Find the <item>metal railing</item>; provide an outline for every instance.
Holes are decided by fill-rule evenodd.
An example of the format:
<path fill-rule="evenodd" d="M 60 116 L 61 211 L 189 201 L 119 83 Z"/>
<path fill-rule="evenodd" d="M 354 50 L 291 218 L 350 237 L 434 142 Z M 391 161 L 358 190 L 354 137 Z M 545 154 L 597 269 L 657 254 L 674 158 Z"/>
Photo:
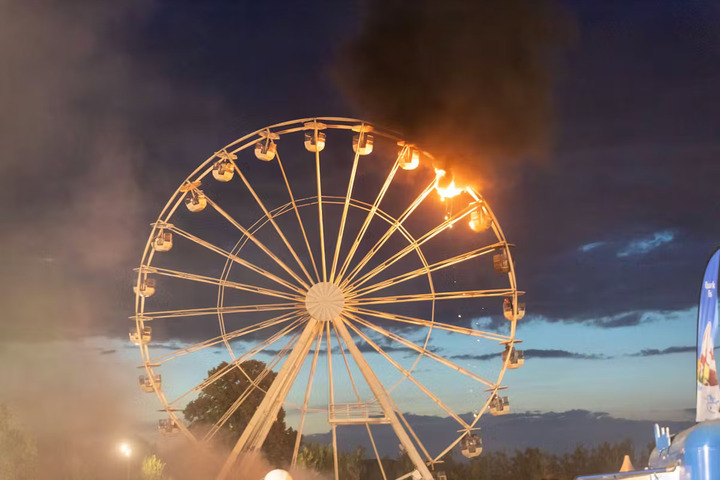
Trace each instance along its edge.
<path fill-rule="evenodd" d="M 389 423 L 389 421 L 380 405 L 375 402 L 367 402 L 365 403 L 338 403 L 330 404 L 328 412 L 329 416 L 329 422 L 332 424 L 357 424 L 380 423 Z"/>

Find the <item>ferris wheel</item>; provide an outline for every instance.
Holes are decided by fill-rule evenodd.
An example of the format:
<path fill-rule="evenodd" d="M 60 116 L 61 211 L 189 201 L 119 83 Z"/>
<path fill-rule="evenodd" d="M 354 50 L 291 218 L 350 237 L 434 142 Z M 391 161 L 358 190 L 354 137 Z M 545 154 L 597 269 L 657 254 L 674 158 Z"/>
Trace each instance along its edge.
<path fill-rule="evenodd" d="M 415 467 L 400 478 L 437 479 L 443 457 L 457 445 L 468 458 L 483 451 L 479 428 L 483 414 L 502 415 L 510 410 L 501 383 L 506 371 L 523 365 L 523 352 L 516 349 L 516 323 L 526 312 L 517 288 L 511 248 L 490 206 L 476 188 L 457 186 L 449 174 L 434 166 L 434 156 L 395 134 L 360 120 L 341 118 L 308 118 L 271 125 L 239 138 L 211 155 L 183 180 L 154 222 L 137 272 L 135 313 L 129 339 L 139 346 L 145 372 L 139 379 L 141 390 L 157 394 L 168 417 L 159 424 L 162 433 L 181 433 L 194 441 L 211 440 L 256 389 L 265 395 L 237 441 L 217 478 L 228 478 L 239 457 L 259 453 L 280 410 L 287 410 L 287 422 L 298 431 L 289 465 L 295 466 L 305 434 L 329 431 L 333 449 L 335 480 L 339 479 L 338 451 L 347 445 L 343 435 L 360 427 L 378 461 L 379 472 L 387 479 L 377 446 L 391 436 Z M 241 371 L 251 384 L 210 427 L 200 432 L 187 426 L 181 414 L 187 403 L 231 371 Z M 415 419 L 432 414 L 447 419 L 446 433 L 433 439 L 434 451 Z M 243 362 L 260 358 L 267 367 L 254 378 L 243 370 Z M 207 367 L 223 358 L 226 363 L 207 378 Z M 272 370 L 278 373 L 267 389 L 259 383 Z"/>

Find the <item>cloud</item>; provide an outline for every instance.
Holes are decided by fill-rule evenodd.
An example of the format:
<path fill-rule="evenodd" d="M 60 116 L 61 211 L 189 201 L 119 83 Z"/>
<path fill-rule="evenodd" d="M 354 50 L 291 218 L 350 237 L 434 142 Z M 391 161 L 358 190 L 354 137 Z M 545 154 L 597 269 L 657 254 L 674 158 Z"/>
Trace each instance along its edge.
<path fill-rule="evenodd" d="M 584 253 L 590 251 L 599 247 L 605 245 L 606 242 L 598 241 L 599 242 L 594 242 L 586 244 L 583 245 L 579 247 L 579 250 Z"/>
<path fill-rule="evenodd" d="M 679 353 L 696 352 L 696 346 L 672 346 L 661 350 L 659 349 L 644 349 L 639 352 L 627 355 L 633 357 L 645 357 L 665 355 Z"/>
<path fill-rule="evenodd" d="M 587 324 L 601 328 L 618 328 L 636 326 L 644 322 L 647 317 L 647 312 L 632 311 L 634 312 L 627 312 L 609 316 L 592 319 L 585 322 Z"/>
<path fill-rule="evenodd" d="M 655 232 L 652 236 L 636 240 L 630 242 L 617 253 L 617 257 L 620 258 L 627 257 L 633 255 L 640 255 L 648 253 L 660 247 L 661 245 L 672 242 L 675 236 L 671 230 L 664 230 L 666 231 Z"/>
<path fill-rule="evenodd" d="M 496 315 L 494 316 L 489 316 L 472 319 L 469 323 L 468 328 L 474 328 L 480 330 L 494 332 L 498 333 L 506 331 L 508 327 L 508 321 L 502 316 Z"/>
<path fill-rule="evenodd" d="M 529 349 L 525 351 L 525 358 L 558 358 L 581 359 L 606 359 L 606 356 L 597 354 L 587 354 L 579 353 L 556 349 Z"/>
<path fill-rule="evenodd" d="M 382 348 L 386 353 L 393 353 L 406 354 L 412 356 L 418 355 L 418 352 L 410 348 L 400 345 L 387 344 L 387 342 L 380 342 L 374 340 L 376 344 Z M 361 353 L 377 353 L 374 347 L 363 341 L 357 341 L 356 345 Z M 262 353 L 269 355 L 274 356 L 280 353 L 280 349 L 265 349 Z M 442 349 L 428 344 L 426 350 L 433 353 L 440 353 Z M 321 347 L 320 355 L 326 355 L 326 351 L 324 347 Z M 333 341 L 333 349 L 337 349 L 337 344 Z M 346 355 L 349 355 L 347 348 L 343 345 Z M 333 356 L 337 355 L 337 351 L 334 351 Z"/>
<path fill-rule="evenodd" d="M 606 356 L 597 354 L 586 354 L 557 349 L 528 349 L 523 351 L 526 359 L 531 358 L 551 358 L 574 359 L 597 360 L 611 358 Z M 464 354 L 454 355 L 449 357 L 458 360 L 467 360 L 480 361 L 491 360 L 501 358 L 501 352 L 486 354 Z"/>

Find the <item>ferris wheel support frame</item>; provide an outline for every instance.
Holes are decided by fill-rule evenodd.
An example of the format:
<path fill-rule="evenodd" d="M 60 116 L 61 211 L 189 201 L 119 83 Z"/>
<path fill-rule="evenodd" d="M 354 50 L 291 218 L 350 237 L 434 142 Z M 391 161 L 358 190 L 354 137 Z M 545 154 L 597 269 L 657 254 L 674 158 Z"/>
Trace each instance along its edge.
<path fill-rule="evenodd" d="M 501 388 L 500 383 L 510 362 L 519 310 L 517 285 L 510 247 L 494 214 L 478 191 L 469 186 L 460 190 L 476 202 L 456 212 L 418 238 L 408 234 L 403 223 L 436 188 L 440 192 L 437 175 L 399 216 L 390 216 L 379 208 L 396 173 L 413 154 L 433 159 L 432 155 L 402 141 L 391 132 L 380 132 L 364 121 L 329 117 L 284 122 L 253 132 L 230 144 L 198 166 L 168 202 L 153 227 L 138 272 L 138 290 L 150 273 L 218 287 L 218 306 L 160 311 L 145 311 L 145 297 L 136 292 L 135 337 L 145 335 L 146 323 L 159 319 L 218 315 L 221 325 L 221 335 L 157 357 L 157 362 L 150 356 L 146 342 L 139 342 L 148 382 L 164 404 L 173 425 L 197 442 L 178 416 L 180 402 L 236 368 L 251 382 L 203 440 L 211 438 L 228 420 L 251 392 L 259 390 L 265 395 L 216 479 L 223 480 L 233 471 L 239 456 L 241 466 L 254 455 L 258 455 L 283 404 L 300 410 L 300 424 L 290 465 L 296 465 L 306 413 L 324 411 L 308 407 L 315 369 L 325 333 L 329 380 L 328 420 L 332 430 L 334 479 L 338 480 L 337 425 L 365 424 L 383 479 L 387 480 L 370 428 L 371 424 L 389 423 L 416 469 L 404 476 L 432 480 L 430 470 L 465 437 L 461 435 L 437 456 L 430 455 L 390 395 L 400 381 L 408 380 L 460 425 L 468 436 Z M 369 131 L 402 146 L 374 202 L 365 204 L 352 197 L 361 153 L 354 145 L 355 153 L 345 196 L 322 195 L 321 148 L 305 147 L 314 153 L 317 196 L 296 200 L 278 153 L 274 152 L 291 202 L 270 211 L 239 167 L 234 154 L 258 144 L 256 136 L 266 140 L 286 134 L 305 131 L 306 143 L 310 133 L 318 146 L 320 128 L 357 131 L 353 140 L 358 146 Z M 210 207 L 243 235 L 231 252 L 169 223 L 188 192 L 194 194 L 202 179 L 215 171 L 213 165 L 222 162 L 231 165 L 234 173 L 265 215 L 248 228 L 219 206 L 209 193 L 197 190 Z M 472 420 L 465 421 L 412 374 L 420 358 L 428 358 L 488 388 L 490 396 Z M 501 370 L 496 381 L 482 377 L 432 352 L 427 343 L 433 328 L 497 342 L 506 347 Z M 154 368 L 170 360 L 222 342 L 227 346 L 233 361 L 228 366 L 170 402 L 166 397 Z M 505 316 L 510 322 L 509 336 L 435 321 L 435 302 L 484 297 L 505 297 L 512 300 L 512 312 L 505 308 Z M 502 289 L 436 291 L 431 273 L 494 252 L 502 252 L 510 266 L 505 270 L 511 286 Z M 226 258 L 226 266 L 219 278 L 152 265 L 155 235 L 164 231 L 196 244 Z M 493 232 L 498 242 L 428 264 L 420 247 L 475 212 L 476 207 L 491 219 L 483 228 Z M 331 328 L 358 402 L 335 404 L 332 371 Z M 334 285 L 342 294 L 344 311 L 320 317 L 310 313 L 309 294 L 319 283 Z M 391 386 L 382 384 L 355 341 L 364 342 L 402 374 L 402 379 Z M 285 337 L 291 337 L 257 378 L 250 378 L 240 364 Z M 236 359 L 228 341 L 267 328 L 283 328 Z M 424 342 L 411 341 L 377 325 L 375 318 L 428 328 Z M 391 358 L 371 337 L 383 338 L 419 354 L 414 363 L 407 369 Z M 302 407 L 285 403 L 311 350 L 314 354 Z M 228 332 L 223 322 L 223 314 L 243 314 L 274 311 L 272 318 Z M 317 205 L 320 255 L 315 256 L 299 209 Z M 226 288 L 272 297 L 278 303 L 226 305 L 224 298 Z M 305 246 L 295 248 L 275 220 L 289 211 L 295 213 Z M 430 304 L 430 318 L 418 318 L 384 311 L 383 305 L 409 302 Z M 274 282 L 270 287 L 230 280 L 228 273 L 231 265 L 239 265 Z M 385 279 L 375 277 L 415 251 L 423 267 Z M 427 274 L 430 293 L 378 292 Z M 358 248 L 375 216 L 388 223 L 388 228 L 368 251 Z M 292 258 L 277 256 L 257 233 L 268 222 Z M 376 266 L 372 263 L 396 231 L 409 243 Z M 351 355 L 371 392 L 370 401 L 362 403 L 346 357 Z M 325 229 L 335 226 L 326 220 L 324 203 L 342 206 L 337 238 L 328 240 Z M 356 236 L 345 231 L 349 207 L 368 212 Z M 239 254 L 248 241 L 265 253 L 261 263 L 250 262 Z M 284 359 L 275 381 L 266 390 L 258 383 Z M 306 247 L 310 262 L 306 266 L 297 253 Z M 264 265 L 283 270 L 280 275 L 271 274 Z M 344 409 L 360 409 L 367 413 L 342 413 Z M 342 259 L 343 239 L 349 251 Z M 344 342 L 350 355 L 345 356 Z"/>
<path fill-rule="evenodd" d="M 267 392 L 224 464 L 216 480 L 223 480 L 227 478 L 240 453 L 246 453 L 250 459 L 259 452 L 281 408 L 290 389 L 293 385 L 307 355 L 316 339 L 322 326 L 322 322 L 310 317 L 297 343 L 289 355 Z M 248 460 L 244 459 L 240 462 Z"/>
<path fill-rule="evenodd" d="M 306 357 L 327 323 L 327 328 L 331 325 L 344 343 L 371 391 L 408 456 L 423 480 L 434 480 L 431 473 L 397 415 L 395 406 L 384 388 L 353 340 L 342 318 L 337 318 L 329 322 L 321 322 L 311 317 L 284 365 L 276 377 L 283 380 L 273 382 L 224 464 L 216 480 L 226 480 L 241 453 L 245 455 L 240 461 L 240 465 L 253 459 L 259 452 L 299 372 Z M 337 475 L 337 456 L 334 454 L 334 467 Z"/>

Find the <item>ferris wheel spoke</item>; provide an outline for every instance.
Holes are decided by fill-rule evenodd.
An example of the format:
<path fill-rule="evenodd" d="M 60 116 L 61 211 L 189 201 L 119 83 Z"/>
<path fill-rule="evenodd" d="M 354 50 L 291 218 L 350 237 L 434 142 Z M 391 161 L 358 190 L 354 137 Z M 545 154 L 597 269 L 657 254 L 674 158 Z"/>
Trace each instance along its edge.
<path fill-rule="evenodd" d="M 380 456 L 369 424 L 365 424 L 373 451 L 379 467 L 383 480 L 388 480 L 383 466 L 382 461 Z"/>
<path fill-rule="evenodd" d="M 347 370 L 350 381 L 358 403 L 361 403 L 361 398 L 353 377 L 351 371 L 342 343 L 334 323 L 333 324 L 333 328 L 338 345 L 340 351 L 345 365 Z"/>
<path fill-rule="evenodd" d="M 208 196 L 205 195 L 207 202 L 230 223 L 234 226 L 264 252 L 269 257 L 292 277 L 301 285 L 307 289 L 309 289 L 309 285 L 303 280 L 266 246 L 260 241 L 249 231 L 245 228 Z"/>
<path fill-rule="evenodd" d="M 335 404 L 334 391 L 334 380 L 332 362 L 332 352 L 331 341 L 330 322 L 326 322 L 326 336 L 327 348 L 328 370 L 329 396 L 329 406 L 333 409 Z M 336 426 L 333 422 L 331 426 L 333 449 L 334 479 L 339 480 L 339 471 L 338 460 L 337 441 Z"/>
<path fill-rule="evenodd" d="M 212 307 L 194 309 L 147 312 L 129 318 L 136 319 L 141 316 L 145 321 L 149 321 L 164 318 L 173 318 L 195 316 L 201 316 L 219 314 L 242 313 L 272 311 L 294 310 L 304 308 L 303 303 L 282 303 L 278 304 L 270 304 L 243 306 L 234 306 Z"/>
<path fill-rule="evenodd" d="M 421 237 L 411 242 L 406 246 L 356 281 L 351 284 L 350 288 L 354 289 L 365 283 L 387 268 L 424 244 L 444 231 L 451 228 L 458 222 L 471 213 L 473 208 L 469 206 L 461 211 L 445 220 Z"/>
<path fill-rule="evenodd" d="M 308 407 L 316 369 L 321 345 L 323 338 L 323 330 L 319 329 L 316 339 L 315 349 L 308 378 L 304 400 L 301 409 L 301 414 L 296 437 L 291 463 L 291 467 L 295 467 L 302 437 L 306 415 L 308 411 Z"/>
<path fill-rule="evenodd" d="M 221 335 L 205 341 L 196 343 L 154 358 L 147 362 L 154 365 L 160 365 L 181 356 L 221 344 L 226 341 L 235 339 L 292 320 L 301 315 L 300 311 L 296 311 L 277 316 L 262 322 L 229 332 L 224 335 Z"/>
<path fill-rule="evenodd" d="M 278 234 L 300 268 L 310 283 L 313 284 L 313 280 L 307 271 L 305 266 L 302 262 L 282 231 L 275 220 L 273 215 L 269 212 L 245 176 L 239 168 L 233 159 L 230 159 L 236 172 L 259 206 Z"/>
<path fill-rule="evenodd" d="M 433 321 L 424 320 L 408 316 L 394 314 L 371 309 L 347 307 L 347 311 L 362 315 L 370 316 L 387 320 L 436 329 L 438 329 L 500 342 L 508 342 L 512 338 L 508 335 L 503 335 L 444 323 Z"/>
<path fill-rule="evenodd" d="M 396 408 L 396 412 L 397 416 L 401 419 L 407 430 L 411 435 L 415 441 L 420 447 L 424 454 L 427 459 L 427 462 L 430 463 L 434 460 L 433 459 L 417 435 L 414 430 L 406 419 L 404 415 L 400 410 Z"/>
<path fill-rule="evenodd" d="M 302 324 L 304 319 L 300 318 L 276 333 L 235 360 L 227 364 L 221 369 L 178 397 L 169 402 L 170 405 L 175 405 L 191 394 L 201 391 L 225 376 L 231 371 L 236 368 L 253 384 L 253 381 L 241 366 L 243 362 L 248 360 L 296 329 Z M 258 386 L 259 390 L 264 390 Z M 294 340 L 291 338 L 290 343 Z"/>
<path fill-rule="evenodd" d="M 391 357 L 380 347 L 354 325 L 350 322 L 345 322 L 361 338 L 381 355 L 424 393 L 449 415 L 465 428 L 469 427 L 469 425 L 451 409 L 438 398 L 428 389 L 416 379 L 412 375 L 409 371 L 404 368 Z"/>
<path fill-rule="evenodd" d="M 330 277 L 330 282 L 333 282 L 335 278 L 336 270 L 346 222 L 349 204 L 353 189 L 360 156 L 360 148 L 357 148 L 354 159 L 349 181 L 342 215 L 336 243 Z M 359 134 L 361 138 L 365 134 L 363 123 Z"/>
<path fill-rule="evenodd" d="M 401 227 L 404 222 L 434 189 L 436 184 L 435 178 L 418 196 L 396 221 L 389 228 L 365 256 L 350 272 L 341 284 L 344 289 L 362 269 L 375 255 L 393 234 L 396 231 Z"/>
<path fill-rule="evenodd" d="M 299 332 L 269 361 L 260 373 L 251 380 L 249 384 L 217 422 L 212 427 L 207 433 L 203 439 L 205 441 L 211 440 L 215 435 L 224 425 L 244 402 L 253 392 L 256 388 L 263 391 L 260 387 L 260 383 L 271 373 L 273 368 L 286 356 L 288 352 L 294 345 L 299 337 Z"/>
<path fill-rule="evenodd" d="M 281 172 L 290 197 L 292 206 L 295 212 L 307 249 L 314 270 L 315 276 L 318 282 L 320 281 L 320 277 L 317 266 L 307 234 L 297 206 L 296 201 L 289 183 L 287 176 L 280 159 L 279 153 L 276 153 L 277 162 Z"/>
<path fill-rule="evenodd" d="M 408 146 L 404 146 L 399 153 L 394 164 L 385 181 L 380 191 L 368 213 L 355 239 L 352 244 L 347 256 L 342 265 L 337 276 L 337 282 L 340 283 L 348 268 L 368 228 L 370 223 L 379 207 L 400 166 L 399 161 L 402 156 L 407 150 Z"/>
<path fill-rule="evenodd" d="M 380 297 L 364 297 L 348 300 L 345 305 L 352 306 L 398 303 L 443 300 L 467 299 L 489 297 L 511 297 L 515 292 L 515 290 L 509 289 L 491 289 L 487 290 L 477 290 L 415 294 Z"/>
<path fill-rule="evenodd" d="M 417 346 L 416 344 L 387 330 L 363 319 L 356 315 L 345 312 L 348 318 L 384 336 L 401 344 L 458 372 L 491 388 L 496 388 L 497 385 L 482 377 L 422 347 Z"/>
<path fill-rule="evenodd" d="M 321 265 L 323 282 L 327 282 L 327 268 L 325 244 L 324 225 L 323 215 L 322 196 L 321 168 L 320 159 L 320 154 L 319 149 L 315 148 L 316 168 L 317 197 L 318 203 L 319 229 L 321 253 Z M 317 127 L 314 132 L 317 144 L 318 132 Z"/>
<path fill-rule="evenodd" d="M 289 300 L 302 301 L 302 297 L 262 287 L 235 282 L 212 277 L 203 276 L 186 272 L 144 265 L 140 269 L 141 273 L 148 274 L 155 274 L 189 280 L 201 283 L 205 283 L 264 295 L 282 298 Z"/>
<path fill-rule="evenodd" d="M 289 282 L 269 272 L 262 268 L 257 266 L 246 260 L 235 255 L 200 238 L 182 230 L 173 225 L 169 225 L 167 229 L 205 248 L 214 252 L 267 278 L 289 289 L 298 293 L 303 294 L 303 290 Z"/>
<path fill-rule="evenodd" d="M 333 322 L 333 327 L 339 348 L 341 353 L 355 394 L 358 404 L 362 403 L 358 390 L 354 381 L 348 361 L 338 332 Z M 444 407 L 441 401 L 435 397 L 423 386 L 406 371 L 400 367 L 395 363 L 397 367 L 401 368 L 406 377 L 410 379 L 414 383 L 422 390 L 430 395 L 430 397 L 440 405 Z M 424 452 L 427 458 L 431 461 L 431 457 L 410 426 L 403 417 L 402 419 L 420 447 Z M 377 458 L 377 452 L 372 434 L 368 424 L 365 424 Z M 394 361 L 388 357 L 384 351 L 378 351 L 383 355 L 392 363 L 394 363 Z M 341 321 L 355 330 L 354 326 L 340 318 L 338 321 Z M 397 409 L 396 410 L 398 416 L 402 417 L 402 413 Z M 454 414 L 451 410 L 448 410 L 449 413 Z"/>
<path fill-rule="evenodd" d="M 501 243 L 497 243 L 488 246 L 461 254 L 441 261 L 431 265 L 427 268 L 423 267 L 391 278 L 364 288 L 353 291 L 346 296 L 346 298 L 356 298 L 386 288 L 397 285 L 403 282 L 425 275 L 429 272 L 434 272 L 493 252 L 504 245 Z"/>

